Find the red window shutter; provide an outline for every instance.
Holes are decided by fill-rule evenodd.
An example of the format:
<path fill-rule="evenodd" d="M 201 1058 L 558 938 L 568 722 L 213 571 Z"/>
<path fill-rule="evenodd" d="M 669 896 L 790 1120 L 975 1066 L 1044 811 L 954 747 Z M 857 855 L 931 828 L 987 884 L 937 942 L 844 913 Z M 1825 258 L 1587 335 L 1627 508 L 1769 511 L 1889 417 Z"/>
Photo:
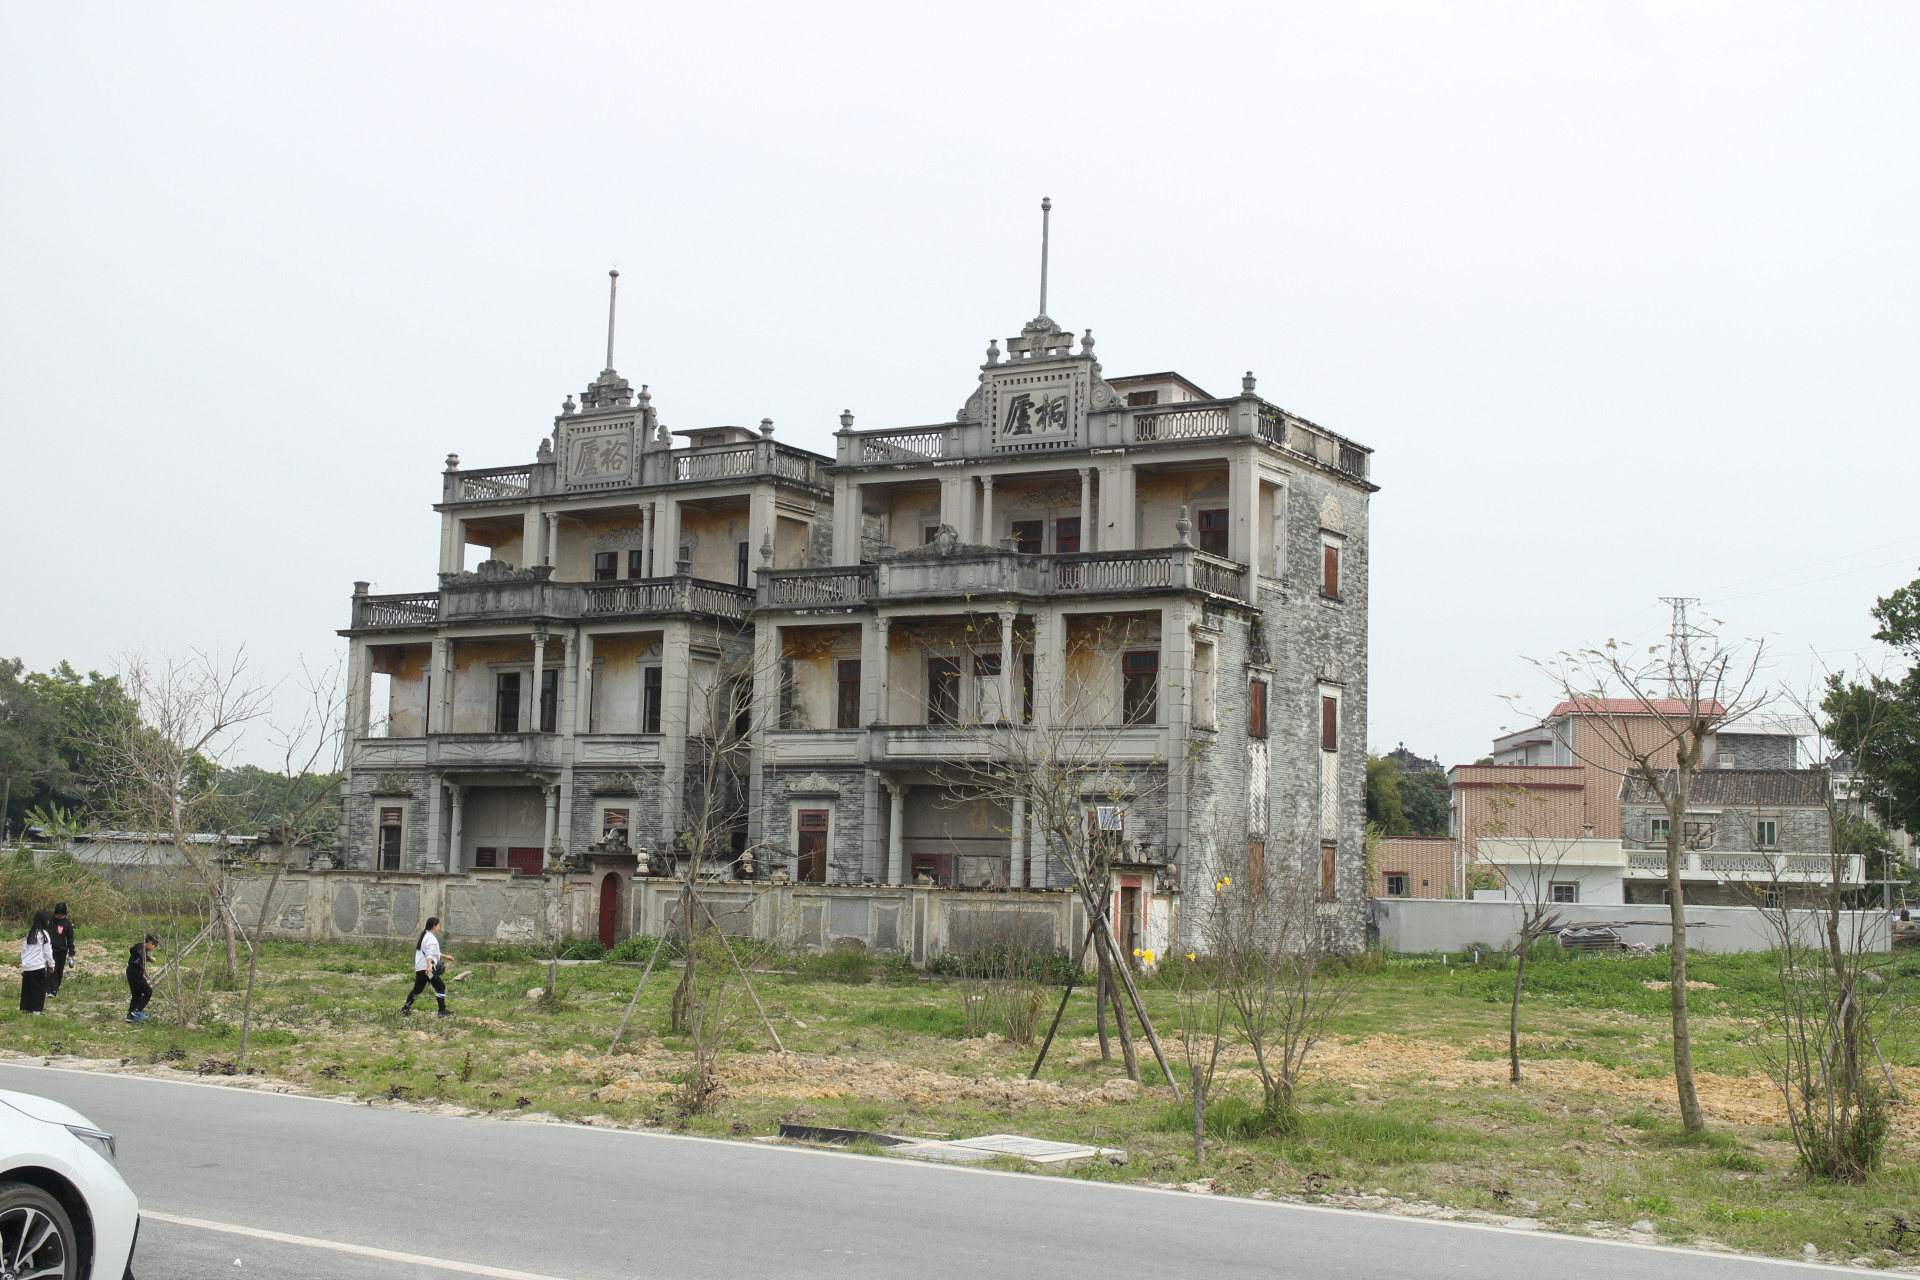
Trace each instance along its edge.
<path fill-rule="evenodd" d="M 1339 594 L 1340 560 L 1340 551 L 1338 547 L 1326 544 L 1323 548 L 1323 595 L 1336 598 Z"/>
<path fill-rule="evenodd" d="M 1322 710 L 1321 743 L 1323 751 L 1335 751 L 1339 749 L 1338 730 L 1338 699 L 1333 697 L 1323 697 L 1321 701 Z"/>
<path fill-rule="evenodd" d="M 1256 738 L 1264 738 L 1268 736 L 1267 721 L 1267 683 L 1263 681 L 1252 681 L 1249 688 L 1249 735 Z"/>

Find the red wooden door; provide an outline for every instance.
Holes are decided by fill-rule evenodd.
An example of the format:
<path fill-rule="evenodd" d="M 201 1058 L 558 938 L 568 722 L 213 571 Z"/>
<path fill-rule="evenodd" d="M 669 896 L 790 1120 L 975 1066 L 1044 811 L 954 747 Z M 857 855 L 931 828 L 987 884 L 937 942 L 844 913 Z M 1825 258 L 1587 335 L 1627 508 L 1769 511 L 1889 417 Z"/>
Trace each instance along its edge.
<path fill-rule="evenodd" d="M 827 840 L 829 824 L 829 810 L 801 810 L 798 815 L 798 879 L 802 882 L 819 883 L 826 881 L 827 859 Z"/>
<path fill-rule="evenodd" d="M 600 893 L 599 910 L 599 940 L 603 946 L 610 948 L 615 945 L 619 896 L 620 876 L 616 873 L 609 873 L 603 877 Z"/>
<path fill-rule="evenodd" d="M 526 848 L 510 847 L 507 851 L 507 866 L 528 875 L 540 875 L 543 871 L 543 851 L 538 848 Z"/>

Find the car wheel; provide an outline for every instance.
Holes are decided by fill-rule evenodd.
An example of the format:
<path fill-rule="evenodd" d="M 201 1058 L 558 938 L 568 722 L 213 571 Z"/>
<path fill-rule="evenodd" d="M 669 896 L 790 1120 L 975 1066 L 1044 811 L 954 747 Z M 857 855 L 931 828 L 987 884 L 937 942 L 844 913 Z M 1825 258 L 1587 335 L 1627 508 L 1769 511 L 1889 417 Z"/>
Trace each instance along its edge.
<path fill-rule="evenodd" d="M 77 1280 L 79 1269 L 77 1237 L 69 1216 L 55 1198 L 37 1186 L 15 1182 L 0 1182 L 0 1280 Z"/>

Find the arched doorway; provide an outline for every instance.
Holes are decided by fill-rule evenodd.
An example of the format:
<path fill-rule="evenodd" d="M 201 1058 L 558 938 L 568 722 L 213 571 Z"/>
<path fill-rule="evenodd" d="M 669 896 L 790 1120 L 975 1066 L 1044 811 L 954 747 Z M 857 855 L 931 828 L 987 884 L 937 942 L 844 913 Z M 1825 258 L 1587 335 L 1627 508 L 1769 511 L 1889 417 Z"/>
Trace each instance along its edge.
<path fill-rule="evenodd" d="M 603 946 L 610 948 L 615 945 L 619 902 L 620 877 L 618 873 L 610 872 L 603 877 L 600 891 L 599 910 L 599 939 Z"/>

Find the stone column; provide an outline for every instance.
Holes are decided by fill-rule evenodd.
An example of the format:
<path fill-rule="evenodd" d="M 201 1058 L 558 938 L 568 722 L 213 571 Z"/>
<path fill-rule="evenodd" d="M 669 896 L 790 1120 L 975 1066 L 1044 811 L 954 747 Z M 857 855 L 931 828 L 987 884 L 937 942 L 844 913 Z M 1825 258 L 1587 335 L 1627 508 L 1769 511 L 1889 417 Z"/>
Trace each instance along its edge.
<path fill-rule="evenodd" d="M 436 784 L 428 787 L 427 845 L 423 870 L 444 869 L 447 861 L 446 848 L 447 833 L 444 829 L 445 786 Z M 376 870 L 378 854 L 376 847 L 372 867 Z"/>
<path fill-rule="evenodd" d="M 862 486 L 847 476 L 837 476 L 835 481 L 834 524 L 834 563 L 838 565 L 857 565 L 861 558 L 864 496 Z"/>
<path fill-rule="evenodd" d="M 1035 655 L 1035 724 L 1046 727 L 1064 724 L 1068 710 L 1065 704 L 1066 616 L 1057 606 L 1036 616 Z"/>
<path fill-rule="evenodd" d="M 874 669 L 875 701 L 873 723 L 885 725 L 890 723 L 890 635 L 891 617 L 880 615 L 874 619 L 876 646 Z"/>
<path fill-rule="evenodd" d="M 904 804 L 908 787 L 904 784 L 886 780 L 885 784 L 890 794 L 890 819 L 888 835 L 888 868 L 887 883 L 896 885 L 907 884 L 903 846 Z"/>
<path fill-rule="evenodd" d="M 1246 566 L 1246 598 L 1249 603 L 1258 603 L 1258 533 L 1260 473 L 1257 462 L 1250 449 L 1243 446 L 1229 458 L 1229 558 Z"/>
<path fill-rule="evenodd" d="M 464 568 L 464 522 L 450 512 L 443 515 L 442 541 L 440 563 L 440 572 L 458 572 Z"/>
<path fill-rule="evenodd" d="M 546 536 L 540 563 L 547 565 L 557 565 L 558 547 L 559 540 L 558 535 L 560 517 L 559 513 L 548 513 L 546 517 Z"/>
<path fill-rule="evenodd" d="M 657 500 L 653 536 L 653 576 L 667 576 L 671 574 L 678 555 L 679 527 L 678 503 L 672 496 L 666 495 Z"/>
<path fill-rule="evenodd" d="M 1098 549 L 1099 541 L 1094 527 L 1091 501 L 1093 468 L 1078 468 L 1080 484 L 1080 550 L 1089 551 Z"/>
<path fill-rule="evenodd" d="M 464 785 L 449 783 L 446 788 L 450 803 L 450 830 L 445 869 L 450 872 L 462 870 L 465 866 L 463 839 Z"/>
<path fill-rule="evenodd" d="M 648 504 L 641 511 L 640 536 L 641 577 L 652 577 L 652 559 L 654 504 Z"/>
<path fill-rule="evenodd" d="M 1020 724 L 1020 706 L 1015 700 L 1015 622 L 1018 616 L 1016 609 L 1003 609 L 999 611 L 1000 631 L 1000 718 L 1001 723 Z"/>
<path fill-rule="evenodd" d="M 1009 881 L 1010 888 L 1029 888 L 1026 860 L 1028 816 L 1026 800 L 1023 796 L 1013 799 L 1011 822 L 1011 847 Z"/>
<path fill-rule="evenodd" d="M 981 527 L 977 541 L 989 545 L 999 545 L 994 537 L 993 502 L 993 490 L 994 478 L 990 475 L 984 475 L 980 477 L 981 493 Z"/>
<path fill-rule="evenodd" d="M 547 633 L 542 626 L 532 633 L 533 655 L 530 701 L 530 715 L 526 723 L 526 732 L 541 732 L 542 693 L 544 680 L 544 662 Z"/>
<path fill-rule="evenodd" d="M 558 785 L 545 785 L 543 789 L 545 801 L 545 816 L 543 849 L 547 858 L 551 860 L 557 857 L 560 851 L 557 845 L 559 790 Z"/>
<path fill-rule="evenodd" d="M 370 727 L 371 667 L 369 648 L 365 639 L 355 638 L 350 640 L 348 676 L 349 699 L 347 708 L 346 727 L 349 749 L 346 753 L 347 760 L 352 758 L 352 744 L 367 736 Z M 356 594 L 365 595 L 364 584 L 356 583 Z"/>
<path fill-rule="evenodd" d="M 546 523 L 538 503 L 529 506 L 523 514 L 522 546 L 520 567 L 527 567 L 544 563 L 543 535 Z"/>
<path fill-rule="evenodd" d="M 573 731 L 577 734 L 587 734 L 593 732 L 592 715 L 592 691 L 593 639 L 592 634 L 583 628 L 577 634 L 578 655 L 575 659 L 575 678 Z"/>

